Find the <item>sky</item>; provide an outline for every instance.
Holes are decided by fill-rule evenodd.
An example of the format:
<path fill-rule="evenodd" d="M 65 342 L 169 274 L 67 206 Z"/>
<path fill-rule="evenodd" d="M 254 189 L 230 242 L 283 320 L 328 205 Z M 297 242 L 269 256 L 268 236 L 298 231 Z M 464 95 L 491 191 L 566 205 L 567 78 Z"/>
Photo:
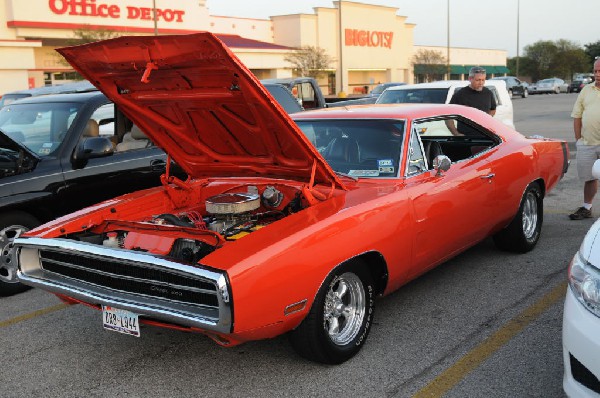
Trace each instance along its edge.
<path fill-rule="evenodd" d="M 449 29 L 451 47 L 480 48 L 506 50 L 509 57 L 517 56 L 517 21 L 519 21 L 519 55 L 524 55 L 524 47 L 540 40 L 551 40 L 566 39 L 582 45 L 600 41 L 600 0 L 407 0 L 361 0 L 360 3 L 372 4 L 398 8 L 398 15 L 408 16 L 407 22 L 416 24 L 414 31 L 414 45 L 447 46 Z M 266 19 L 271 16 L 304 13 L 313 14 L 313 7 L 334 7 L 333 0 L 208 0 L 206 3 L 211 15 Z M 448 7 L 450 15 L 450 27 L 448 30 Z"/>

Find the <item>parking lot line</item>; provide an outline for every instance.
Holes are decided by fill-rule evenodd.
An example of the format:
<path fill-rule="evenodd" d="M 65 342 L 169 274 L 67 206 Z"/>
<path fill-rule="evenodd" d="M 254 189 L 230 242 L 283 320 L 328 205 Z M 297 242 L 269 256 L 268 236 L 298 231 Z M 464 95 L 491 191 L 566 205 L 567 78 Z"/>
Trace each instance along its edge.
<path fill-rule="evenodd" d="M 458 360 L 453 365 L 416 393 L 412 398 L 424 398 L 441 397 L 450 390 L 458 383 L 469 373 L 475 369 L 484 361 L 501 348 L 520 332 L 527 326 L 558 301 L 564 298 L 566 292 L 567 282 L 560 284 L 532 305 L 527 308 L 514 318 L 509 321 L 500 329 Z"/>
<path fill-rule="evenodd" d="M 68 307 L 72 304 L 61 303 L 54 306 L 42 309 L 10 319 L 4 321 L 0 321 L 0 328 L 7 327 L 17 323 L 37 317 L 43 315 L 63 309 Z"/>

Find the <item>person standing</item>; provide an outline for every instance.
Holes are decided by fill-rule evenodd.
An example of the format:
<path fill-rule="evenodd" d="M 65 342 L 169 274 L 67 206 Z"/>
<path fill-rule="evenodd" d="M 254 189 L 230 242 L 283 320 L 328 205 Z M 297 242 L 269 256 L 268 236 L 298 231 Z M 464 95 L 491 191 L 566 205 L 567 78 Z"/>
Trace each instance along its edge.
<path fill-rule="evenodd" d="M 592 172 L 592 168 L 595 161 L 600 158 L 600 59 L 595 59 L 593 70 L 595 81 L 586 85 L 580 92 L 575 103 L 571 116 L 574 121 L 574 134 L 576 142 L 576 152 L 577 170 L 580 181 L 584 182 L 583 197 L 583 205 L 568 216 L 573 220 L 579 220 L 592 217 L 592 203 L 598 189 L 598 180 L 593 177 Z"/>
<path fill-rule="evenodd" d="M 470 69 L 468 78 L 469 85 L 455 91 L 449 103 L 463 105 L 475 108 L 494 116 L 496 112 L 497 103 L 492 92 L 485 86 L 486 72 L 484 68 L 476 66 Z M 445 123 L 453 135 L 469 135 L 469 127 L 459 121 L 457 128 L 451 120 Z"/>

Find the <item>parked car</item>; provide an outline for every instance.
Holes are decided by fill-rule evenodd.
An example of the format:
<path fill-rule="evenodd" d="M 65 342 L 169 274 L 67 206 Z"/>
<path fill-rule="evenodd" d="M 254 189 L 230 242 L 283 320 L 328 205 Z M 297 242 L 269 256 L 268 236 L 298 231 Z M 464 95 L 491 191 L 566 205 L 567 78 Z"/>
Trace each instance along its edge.
<path fill-rule="evenodd" d="M 367 96 L 370 97 L 374 97 L 376 98 L 380 96 L 387 88 L 405 85 L 407 83 L 401 82 L 387 82 L 385 83 L 381 83 L 374 87 L 371 91 Z"/>
<path fill-rule="evenodd" d="M 568 286 L 564 305 L 562 335 L 564 372 L 563 383 L 563 389 L 569 397 L 600 397 L 600 336 L 598 332 L 600 328 L 600 242 L 600 220 L 597 220 L 588 231 L 578 251 L 573 258 L 568 269 Z M 600 179 L 600 162 L 596 162 L 594 169 L 594 176 Z"/>
<path fill-rule="evenodd" d="M 67 83 L 60 85 L 47 86 L 29 89 L 14 91 L 6 93 L 0 98 L 0 108 L 13 102 L 19 99 L 43 95 L 66 93 L 77 93 L 91 91 L 97 91 L 97 88 L 87 81 L 81 81 L 77 82 Z"/>
<path fill-rule="evenodd" d="M 591 83 L 593 80 L 590 78 L 584 78 L 580 79 L 576 79 L 572 81 L 568 88 L 568 92 L 571 93 L 578 93 L 582 90 L 585 85 Z"/>
<path fill-rule="evenodd" d="M 568 84 L 565 83 L 564 80 L 557 78 L 550 78 L 541 80 L 536 83 L 529 88 L 529 94 L 553 93 L 557 94 L 562 93 L 568 93 Z"/>
<path fill-rule="evenodd" d="M 506 83 L 506 87 L 509 95 L 511 97 L 514 95 L 520 96 L 525 99 L 529 94 L 528 89 L 528 84 L 521 81 L 515 77 L 511 76 L 505 76 L 503 77 L 495 77 L 490 80 L 502 80 Z"/>
<path fill-rule="evenodd" d="M 376 104 L 421 103 L 449 103 L 455 91 L 469 84 L 469 81 L 449 80 L 426 83 L 421 83 L 392 87 L 384 91 L 381 96 L 377 99 Z M 514 129 L 513 108 L 512 101 L 506 88 L 506 83 L 501 80 L 486 80 L 485 86 L 491 90 L 494 95 L 497 105 L 496 113 L 494 117 Z"/>
<path fill-rule="evenodd" d="M 131 124 L 123 114 L 119 112 L 105 95 L 96 90 L 95 92 L 38 96 L 16 101 L 0 109 L 0 249 L 0 297 L 23 291 L 27 287 L 18 283 L 14 272 L 15 260 L 12 244 L 15 237 L 43 223 L 97 202 L 140 189 L 160 185 L 160 176 L 165 170 L 167 155 L 144 137 L 136 141 L 140 150 L 125 150 L 126 145 L 121 143 Z"/>
<path fill-rule="evenodd" d="M 85 304 L 102 311 L 102 321 L 106 329 L 140 336 L 140 323 L 204 333 L 225 347 L 288 333 L 293 347 L 304 357 L 323 363 L 340 363 L 354 356 L 364 344 L 374 322 L 375 298 L 390 292 L 491 235 L 500 248 L 517 252 L 533 250 L 541 235 L 544 196 L 553 189 L 567 170 L 569 154 L 565 141 L 526 137 L 477 109 L 456 105 L 378 106 L 328 109 L 287 114 L 272 102 L 260 83 L 217 37 L 207 32 L 189 35 L 123 37 L 58 50 L 77 70 L 94 82 L 191 176 L 185 182 L 166 173 L 164 185 L 110 200 L 51 222 L 16 238 L 19 280 L 57 294 L 65 301 Z M 470 136 L 430 135 L 429 127 L 440 121 L 467 123 L 472 129 Z M 453 233 L 438 232 L 451 224 Z M 148 64 L 148 53 L 157 64 Z"/>
<path fill-rule="evenodd" d="M 367 96 L 360 98 L 344 100 L 333 102 L 328 103 L 328 107 L 332 108 L 339 107 L 343 107 L 357 105 L 364 105 L 375 104 L 378 98 L 387 88 L 401 86 L 407 83 L 391 82 L 393 83 L 383 83 L 376 86 Z"/>

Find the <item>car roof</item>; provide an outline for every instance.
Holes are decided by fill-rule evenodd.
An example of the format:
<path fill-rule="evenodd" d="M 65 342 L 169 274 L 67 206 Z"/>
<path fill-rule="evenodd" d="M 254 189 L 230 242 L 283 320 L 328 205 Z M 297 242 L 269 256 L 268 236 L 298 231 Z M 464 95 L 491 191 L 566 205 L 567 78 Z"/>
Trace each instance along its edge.
<path fill-rule="evenodd" d="M 417 88 L 422 89 L 434 89 L 456 87 L 463 87 L 469 84 L 469 80 L 445 80 L 441 81 L 437 81 L 425 83 L 419 83 L 407 85 L 396 86 L 386 89 L 392 91 L 399 90 L 408 90 Z M 505 85 L 504 81 L 498 80 L 494 80 L 488 79 L 486 81 L 486 85 L 497 86 Z"/>
<path fill-rule="evenodd" d="M 291 115 L 294 120 L 321 118 L 334 118 L 338 119 L 349 118 L 404 119 L 410 119 L 428 117 L 433 117 L 439 115 L 447 115 L 460 114 L 467 115 L 474 111 L 481 113 L 481 111 L 460 105 L 445 104 L 421 103 L 419 104 L 380 104 L 358 105 L 344 107 L 328 108 L 306 111 Z"/>
<path fill-rule="evenodd" d="M 10 105 L 16 104 L 35 103 L 62 102 L 88 102 L 90 98 L 99 97 L 105 97 L 105 95 L 97 90 L 95 91 L 83 92 L 79 93 L 59 94 L 53 94 L 27 97 L 13 101 Z"/>
<path fill-rule="evenodd" d="M 71 93 L 91 91 L 98 91 L 98 89 L 89 82 L 90 81 L 83 81 L 75 82 L 58 85 L 40 87 L 22 90 L 12 91 L 4 94 L 4 95 L 11 94 L 27 94 L 31 96 L 45 95 L 50 94 L 67 93 Z"/>

